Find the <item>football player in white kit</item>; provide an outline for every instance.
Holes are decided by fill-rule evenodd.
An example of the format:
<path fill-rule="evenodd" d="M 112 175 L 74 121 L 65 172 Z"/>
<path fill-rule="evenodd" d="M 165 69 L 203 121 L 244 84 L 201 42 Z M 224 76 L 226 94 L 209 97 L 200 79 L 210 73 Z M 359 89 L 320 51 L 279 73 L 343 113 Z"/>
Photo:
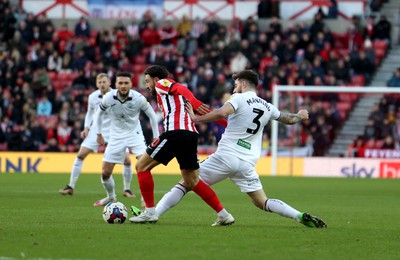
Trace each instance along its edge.
<path fill-rule="evenodd" d="M 88 96 L 88 107 L 84 123 L 84 129 L 81 133 L 81 138 L 84 139 L 82 143 L 76 158 L 72 167 L 69 184 L 64 188 L 59 190 L 59 193 L 63 195 L 73 195 L 75 187 L 81 173 L 84 160 L 92 152 L 97 152 L 100 145 L 97 141 L 97 132 L 96 125 L 93 124 L 93 117 L 99 106 L 104 95 L 111 90 L 110 85 L 111 83 L 109 77 L 104 73 L 99 73 L 96 78 L 96 87 L 99 88 Z M 131 198 L 135 197 L 131 190 L 132 170 L 131 161 L 128 153 L 126 153 L 123 170 L 123 175 L 124 187 L 123 196 Z M 103 122 L 103 136 L 107 144 L 109 137 L 109 131 L 110 119 L 107 113 L 105 114 Z"/>
<path fill-rule="evenodd" d="M 137 91 L 132 90 L 131 74 L 127 72 L 119 72 L 116 76 L 116 88 L 107 93 L 100 104 L 100 109 L 97 111 L 94 122 L 97 126 L 97 143 L 104 144 L 103 129 L 104 124 L 103 121 L 104 115 L 108 112 L 111 120 L 109 124 L 110 130 L 110 135 L 103 159 L 102 176 L 101 181 L 108 196 L 95 202 L 93 206 L 103 206 L 110 202 L 116 201 L 115 185 L 112 174 L 115 164 L 123 164 L 125 159 L 125 152 L 127 148 L 131 154 L 135 155 L 137 159 L 146 151 L 146 144 L 139 118 L 141 110 L 149 118 L 152 129 L 153 139 L 158 138 L 159 134 L 157 116 L 145 97 Z"/>
<path fill-rule="evenodd" d="M 277 213 L 282 216 L 291 218 L 309 227 L 322 228 L 327 226 L 321 219 L 307 213 L 303 213 L 293 208 L 280 200 L 267 198 L 262 186 L 260 179 L 254 168 L 261 154 L 262 135 L 264 127 L 272 119 L 288 125 L 294 124 L 308 119 L 308 110 L 301 110 L 296 114 L 281 112 L 274 106 L 256 95 L 256 91 L 258 84 L 258 75 L 251 70 L 246 70 L 233 75 L 234 85 L 233 95 L 222 107 L 202 116 L 196 116 L 190 104 L 186 103 L 186 108 L 194 122 L 209 122 L 228 117 L 228 124 L 215 152 L 200 164 L 199 177 L 210 186 L 228 178 L 249 196 L 254 205 L 264 211 Z M 165 194 L 156 207 L 156 212 L 160 215 L 178 203 L 188 191 L 182 181 Z"/>

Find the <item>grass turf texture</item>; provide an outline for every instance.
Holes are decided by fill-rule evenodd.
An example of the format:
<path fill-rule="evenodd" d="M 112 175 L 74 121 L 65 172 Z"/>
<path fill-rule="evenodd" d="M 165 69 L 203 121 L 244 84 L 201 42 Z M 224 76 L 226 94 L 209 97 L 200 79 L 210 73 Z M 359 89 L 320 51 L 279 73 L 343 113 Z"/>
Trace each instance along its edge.
<path fill-rule="evenodd" d="M 99 175 L 81 175 L 74 196 L 63 196 L 58 194 L 58 190 L 69 180 L 69 175 L 0 174 L 0 259 L 39 259 L 181 259 L 185 258 L 204 259 L 400 259 L 399 243 L 400 239 L 400 197 L 399 180 L 367 179 L 350 179 L 263 177 L 262 181 L 269 197 L 281 199 L 296 208 L 321 217 L 328 225 L 328 229 L 314 229 L 308 228 L 292 220 L 259 210 L 252 205 L 246 195 L 242 194 L 231 182 L 225 181 L 213 186 L 224 205 L 234 216 L 236 221 L 235 225 L 224 227 L 210 227 L 216 217 L 215 213 L 195 195 L 191 193 L 176 207 L 164 214 L 156 224 L 132 224 L 128 221 L 123 224 L 106 224 L 102 218 L 102 208 L 92 206 L 93 202 L 105 196 Z M 155 175 L 156 201 L 179 180 L 179 176 Z M 115 175 L 118 199 L 128 207 L 132 205 L 140 206 L 140 198 L 130 199 L 122 197 L 122 175 Z M 135 178 L 132 184 L 133 192 L 138 195 L 137 182 Z"/>

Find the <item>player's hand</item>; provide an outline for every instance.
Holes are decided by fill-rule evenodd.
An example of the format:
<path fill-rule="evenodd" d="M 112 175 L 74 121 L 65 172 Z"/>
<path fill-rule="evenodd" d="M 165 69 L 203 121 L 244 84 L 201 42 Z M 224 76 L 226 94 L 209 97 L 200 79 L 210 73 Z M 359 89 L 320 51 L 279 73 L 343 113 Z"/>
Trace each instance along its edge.
<path fill-rule="evenodd" d="M 302 120 L 308 120 L 309 118 L 309 112 L 305 109 L 301 109 L 303 110 L 299 110 L 298 114 L 299 114 Z"/>
<path fill-rule="evenodd" d="M 185 105 L 185 109 L 189 115 L 192 120 L 193 120 L 197 117 L 196 116 L 194 113 L 192 105 L 191 106 L 190 102 L 186 102 Z"/>
<path fill-rule="evenodd" d="M 80 135 L 82 139 L 85 139 L 88 135 L 89 129 L 87 128 L 85 128 L 81 133 Z"/>
<path fill-rule="evenodd" d="M 211 112 L 210 107 L 208 105 L 204 104 L 200 105 L 196 110 L 196 113 L 200 115 L 204 115 L 210 112 Z"/>
<path fill-rule="evenodd" d="M 105 143 L 104 139 L 102 135 L 103 134 L 97 134 L 97 143 L 101 144 L 99 145 L 104 145 Z"/>

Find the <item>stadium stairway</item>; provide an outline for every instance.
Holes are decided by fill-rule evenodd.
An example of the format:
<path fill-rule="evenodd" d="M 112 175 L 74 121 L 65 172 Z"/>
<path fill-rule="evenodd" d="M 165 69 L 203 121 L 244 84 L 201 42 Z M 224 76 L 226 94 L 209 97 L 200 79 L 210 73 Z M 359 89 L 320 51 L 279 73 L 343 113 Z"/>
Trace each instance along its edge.
<path fill-rule="evenodd" d="M 384 94 L 376 94 L 374 95 L 368 95 L 361 98 L 354 105 L 342 127 L 338 132 L 334 141 L 325 154 L 328 157 L 341 157 L 346 156 L 348 147 L 357 137 L 359 135 L 363 135 L 366 124 L 374 103 L 378 103 Z M 392 46 L 392 47 L 388 52 L 381 65 L 377 70 L 369 86 L 380 87 L 384 87 L 399 65 L 398 61 L 400 60 L 400 45 Z"/>

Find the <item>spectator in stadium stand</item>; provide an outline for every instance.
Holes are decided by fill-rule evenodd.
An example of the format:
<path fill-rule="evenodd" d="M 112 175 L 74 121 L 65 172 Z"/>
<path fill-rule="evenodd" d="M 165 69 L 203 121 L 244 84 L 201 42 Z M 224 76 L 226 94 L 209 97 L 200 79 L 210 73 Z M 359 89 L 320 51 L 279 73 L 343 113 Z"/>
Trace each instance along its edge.
<path fill-rule="evenodd" d="M 348 84 L 350 80 L 350 70 L 349 63 L 347 67 L 346 64 L 344 60 L 342 59 L 338 59 L 333 69 L 334 74 L 338 81 L 339 81 L 343 84 Z"/>
<path fill-rule="evenodd" d="M 381 124 L 384 117 L 385 117 L 385 113 L 381 110 L 379 105 L 380 104 L 376 103 L 372 105 L 372 107 L 370 117 L 375 123 L 377 125 Z"/>
<path fill-rule="evenodd" d="M 260 0 L 257 6 L 257 14 L 259 19 L 262 19 L 271 17 L 271 5 L 270 0 Z"/>
<path fill-rule="evenodd" d="M 363 138 L 368 141 L 369 140 L 374 140 L 376 137 L 377 128 L 374 119 L 370 118 L 369 118 L 367 122 L 367 124 L 364 129 L 364 131 Z"/>
<path fill-rule="evenodd" d="M 165 46 L 166 47 L 172 47 L 176 42 L 177 32 L 170 21 L 166 21 L 161 28 L 160 27 L 159 33 L 161 40 L 161 45 Z M 185 34 L 185 35 L 189 34 L 190 36 L 190 33 Z"/>
<path fill-rule="evenodd" d="M 73 37 L 74 33 L 70 30 L 69 31 L 68 25 L 67 23 L 63 23 L 60 29 L 57 30 L 57 35 L 58 33 L 59 40 L 64 41 L 65 41 Z"/>
<path fill-rule="evenodd" d="M 360 50 L 359 53 L 359 57 L 356 59 L 352 61 L 352 67 L 354 71 L 354 74 L 359 75 L 364 75 L 367 83 L 368 82 L 369 82 L 371 78 L 373 72 L 375 68 L 375 67 L 374 63 L 367 58 L 364 50 Z"/>
<path fill-rule="evenodd" d="M 52 54 L 53 55 L 49 55 L 48 60 L 47 67 L 47 71 L 50 71 L 57 72 L 61 71 L 62 67 L 62 58 L 57 50 L 54 50 Z"/>
<path fill-rule="evenodd" d="M 193 38 L 197 40 L 200 36 L 205 30 L 206 29 L 206 25 L 202 19 L 199 18 L 201 17 L 196 17 L 192 24 L 190 32 L 190 34 Z"/>
<path fill-rule="evenodd" d="M 338 9 L 338 5 L 336 0 L 330 0 L 330 5 L 328 9 L 328 13 L 326 18 L 333 19 L 334 19 L 338 18 L 339 11 Z"/>
<path fill-rule="evenodd" d="M 356 140 L 355 139 L 353 143 L 349 148 L 349 157 L 364 157 L 365 151 L 365 142 L 363 137 L 362 136 L 358 136 Z"/>
<path fill-rule="evenodd" d="M 53 138 L 48 139 L 47 141 L 46 148 L 43 150 L 46 152 L 61 152 L 61 150 L 57 142 L 57 139 L 53 137 Z"/>
<path fill-rule="evenodd" d="M 139 35 L 141 35 L 144 29 L 146 29 L 148 25 L 148 23 L 153 22 L 155 22 L 153 18 L 153 14 L 152 14 L 151 10 L 149 10 L 144 13 L 140 22 L 139 23 L 138 27 L 139 31 Z"/>
<path fill-rule="evenodd" d="M 388 79 L 387 86 L 392 87 L 400 87 L 400 68 L 397 68 L 397 69 L 394 74 L 391 78 L 389 81 Z"/>
<path fill-rule="evenodd" d="M 382 140 L 384 140 L 383 144 L 381 148 L 382 149 L 395 149 L 396 147 L 395 141 L 393 137 L 394 136 L 388 135 Z"/>
<path fill-rule="evenodd" d="M 370 38 L 368 37 L 367 37 L 364 42 L 364 49 L 367 59 L 369 59 L 374 65 L 376 62 L 376 53 L 374 47 L 373 49 L 373 44 Z"/>
<path fill-rule="evenodd" d="M 85 17 L 82 16 L 79 20 L 77 24 L 75 26 L 75 36 L 78 37 L 88 37 L 90 36 L 90 32 L 91 30 L 90 25 L 88 21 Z"/>
<path fill-rule="evenodd" d="M 394 134 L 394 127 L 392 123 L 390 122 L 388 118 L 384 118 L 382 124 L 378 126 L 377 137 L 377 139 L 383 139 L 387 136 L 393 136 Z"/>
<path fill-rule="evenodd" d="M 375 28 L 374 19 L 373 17 L 368 17 L 366 21 L 366 23 L 364 27 L 363 37 L 365 38 L 369 37 L 372 41 L 373 40 L 375 36 L 375 31 L 374 33 Z"/>
<path fill-rule="evenodd" d="M 52 105 L 50 101 L 48 99 L 46 94 L 43 94 L 42 97 L 39 102 L 37 108 L 37 116 L 44 116 L 48 117 L 51 116 L 52 112 Z"/>
<path fill-rule="evenodd" d="M 310 27 L 311 38 L 314 39 L 315 39 L 318 33 L 318 32 L 322 32 L 325 25 L 323 22 L 323 17 L 318 13 L 314 16 L 314 20 L 311 26 Z"/>
<path fill-rule="evenodd" d="M 176 27 L 176 32 L 177 30 L 178 37 L 182 37 L 191 32 L 192 26 L 192 22 L 189 17 L 185 14 L 183 15 L 182 15 L 181 19 L 178 23 Z"/>
<path fill-rule="evenodd" d="M 150 47 L 154 45 L 158 44 L 161 42 L 161 38 L 154 22 L 149 22 L 146 28 L 144 28 L 141 34 L 141 39 L 145 47 Z"/>
<path fill-rule="evenodd" d="M 354 46 L 357 46 L 358 49 L 362 48 L 364 42 L 361 34 L 356 30 L 356 26 L 353 24 L 351 24 L 348 28 L 348 29 L 344 36 L 344 41 L 345 45 L 348 50 L 353 50 Z"/>
<path fill-rule="evenodd" d="M 379 21 L 375 26 L 374 31 L 374 39 L 386 40 L 387 43 L 390 48 L 391 40 L 391 24 L 387 19 L 385 15 L 381 15 Z"/>

